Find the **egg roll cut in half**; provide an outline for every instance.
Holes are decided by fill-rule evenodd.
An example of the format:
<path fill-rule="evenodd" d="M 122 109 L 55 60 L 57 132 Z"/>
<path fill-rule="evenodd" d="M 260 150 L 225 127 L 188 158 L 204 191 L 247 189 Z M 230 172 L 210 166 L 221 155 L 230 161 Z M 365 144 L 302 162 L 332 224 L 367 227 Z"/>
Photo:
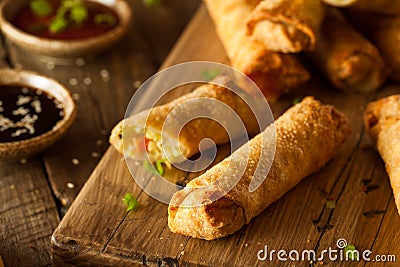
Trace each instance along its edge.
<path fill-rule="evenodd" d="M 303 51 L 309 51 L 314 49 L 316 42 L 316 35 L 322 23 L 324 15 L 324 7 L 320 0 L 274 0 L 276 1 L 262 0 L 251 13 L 248 18 L 247 23 L 248 34 L 252 36 L 256 41 L 261 43 L 267 48 L 273 51 L 288 53 L 295 53 Z"/>
<path fill-rule="evenodd" d="M 393 192 L 395 201 L 399 213 L 400 215 L 400 94 L 387 97 L 371 103 L 367 107 L 364 114 L 364 121 L 365 127 L 374 142 L 379 153 L 385 163 L 386 170 L 388 174 Z"/>
<path fill-rule="evenodd" d="M 400 15 L 400 0 L 321 0 L 326 3 L 333 6 L 342 7 L 352 7 L 357 9 L 369 11 L 377 13 L 385 14 L 390 15 Z"/>
<path fill-rule="evenodd" d="M 215 24 L 216 30 L 228 56 L 232 66 L 236 68 L 251 78 L 259 87 L 267 99 L 273 101 L 277 99 L 282 95 L 295 89 L 309 80 L 310 76 L 308 72 L 302 65 L 295 55 L 288 55 L 272 52 L 262 44 L 254 41 L 251 37 L 247 35 L 247 27 L 245 22 L 246 18 L 259 1 L 239 0 L 205 0 L 209 13 Z"/>
<path fill-rule="evenodd" d="M 367 92 L 373 91 L 378 89 L 386 79 L 389 73 L 388 69 L 385 65 L 379 51 L 373 44 L 354 29 L 339 10 L 332 8 L 327 8 L 326 12 L 326 16 L 320 32 L 318 34 L 318 41 L 315 50 L 307 54 L 311 60 L 336 88 L 346 91 Z"/>
<path fill-rule="evenodd" d="M 188 158 L 198 153 L 200 141 L 206 138 L 212 139 L 217 145 L 229 142 L 229 137 L 227 132 L 221 124 L 214 120 L 199 116 L 188 122 L 178 126 L 182 128 L 179 133 L 177 142 L 171 142 L 174 135 L 168 132 L 168 128 L 163 128 L 166 120 L 173 110 L 180 112 L 175 114 L 175 116 L 188 116 L 197 110 L 207 110 L 211 115 L 219 111 L 218 106 L 213 105 L 216 101 L 210 104 L 207 102 L 207 99 L 220 101 L 230 107 L 239 117 L 242 121 L 249 136 L 254 136 L 260 132 L 260 128 L 252 110 L 242 97 L 227 88 L 234 88 L 235 84 L 226 76 L 216 77 L 225 87 L 210 83 L 202 85 L 192 92 L 182 96 L 164 105 L 156 106 L 150 110 L 146 110 L 124 119 L 116 125 L 112 131 L 110 138 L 110 143 L 122 154 L 131 158 L 137 159 L 139 154 L 146 152 L 152 162 L 166 162 L 166 156 L 162 149 L 168 150 L 170 163 L 174 163 L 182 161 L 182 156 Z M 162 130 L 165 130 L 163 137 L 171 140 L 162 142 Z M 179 123 L 178 117 L 173 121 Z M 226 120 L 231 119 L 227 116 Z M 179 146 L 175 146 L 178 142 Z"/>
<path fill-rule="evenodd" d="M 400 80 L 400 16 L 389 16 L 381 15 L 370 12 L 366 12 L 354 9 L 350 9 L 346 11 L 347 18 L 365 35 L 377 46 L 391 71 L 389 78 L 394 81 L 399 82 Z"/>
<path fill-rule="evenodd" d="M 176 192 L 173 196 L 169 206 L 168 225 L 172 232 L 203 239 L 210 240 L 226 236 L 237 231 L 271 204 L 281 197 L 306 177 L 318 171 L 338 152 L 340 146 L 346 139 L 350 131 L 347 117 L 331 106 L 323 104 L 311 97 L 307 97 L 300 103 L 291 108 L 275 121 L 275 139 L 274 135 L 274 128 L 270 126 L 243 146 L 236 150 L 232 155 L 210 169 L 202 175 L 189 182 L 183 190 Z M 275 155 L 270 169 L 261 185 L 255 191 L 250 192 L 250 184 L 257 165 L 265 166 L 267 162 L 259 162 L 260 155 L 269 151 L 276 144 Z M 245 165 L 245 170 L 238 183 L 222 197 L 215 201 L 211 201 L 214 195 L 224 190 L 223 186 L 233 177 L 238 165 Z M 230 162 L 234 158 L 243 159 L 245 162 L 237 162 L 233 168 L 228 169 Z"/>

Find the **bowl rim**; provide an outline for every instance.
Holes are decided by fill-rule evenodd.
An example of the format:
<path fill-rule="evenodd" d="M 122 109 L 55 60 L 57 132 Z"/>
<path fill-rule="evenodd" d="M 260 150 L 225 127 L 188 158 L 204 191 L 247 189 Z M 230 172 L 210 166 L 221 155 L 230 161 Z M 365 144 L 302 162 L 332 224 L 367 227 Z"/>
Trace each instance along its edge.
<path fill-rule="evenodd" d="M 115 11 L 119 18 L 119 24 L 115 27 L 99 35 L 84 38 L 74 39 L 55 39 L 40 37 L 22 30 L 13 25 L 6 17 L 4 10 L 10 5 L 15 4 L 15 0 L 2 0 L 0 3 L 0 28 L 6 38 L 17 44 L 29 49 L 38 51 L 42 54 L 46 54 L 58 56 L 65 54 L 67 50 L 72 55 L 78 54 L 85 49 L 95 48 L 116 41 L 126 33 L 130 27 L 132 22 L 132 10 L 126 1 L 122 0 L 113 0 L 108 4 L 101 0 L 85 0 L 83 1 L 97 2 L 108 7 Z M 49 48 L 48 52 L 43 48 Z M 20 0 L 28 2 L 30 0 Z M 68 48 L 64 47 L 67 43 Z"/>
<path fill-rule="evenodd" d="M 25 70 L 20 70 L 8 68 L 0 68 L 0 76 L 5 75 L 11 75 L 15 77 L 22 76 L 34 77 L 44 79 L 58 86 L 52 90 L 56 90 L 62 94 L 66 98 L 62 101 L 54 94 L 49 90 L 45 89 L 42 87 L 24 83 L 21 81 L 20 83 L 16 82 L 4 83 L 0 81 L 0 86 L 5 85 L 27 86 L 33 88 L 37 89 L 42 90 L 51 95 L 55 98 L 59 100 L 64 104 L 68 105 L 68 109 L 64 108 L 64 114 L 63 118 L 56 123 L 53 128 L 40 135 L 33 137 L 17 141 L 5 142 L 0 142 L 0 150 L 2 150 L 19 147 L 26 148 L 33 145 L 40 144 L 46 144 L 48 141 L 50 145 L 54 140 L 50 139 L 51 136 L 55 138 L 57 134 L 61 134 L 67 130 L 72 124 L 77 114 L 77 107 L 71 95 L 71 92 L 62 84 L 56 80 L 47 76 L 38 73 L 33 71 Z"/>

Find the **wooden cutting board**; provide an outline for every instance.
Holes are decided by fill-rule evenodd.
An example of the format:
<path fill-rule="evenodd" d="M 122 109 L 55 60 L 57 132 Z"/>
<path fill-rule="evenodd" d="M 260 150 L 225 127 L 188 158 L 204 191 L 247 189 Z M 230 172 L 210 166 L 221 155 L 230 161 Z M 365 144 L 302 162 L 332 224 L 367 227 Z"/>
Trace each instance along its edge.
<path fill-rule="evenodd" d="M 309 261 L 298 262 L 292 261 L 280 262 L 275 259 L 274 263 L 260 262 L 256 254 L 267 245 L 270 250 L 305 250 L 314 249 L 319 252 L 330 247 L 336 250 L 336 241 L 342 237 L 361 251 L 368 249 L 377 254 L 394 254 L 400 262 L 400 221 L 383 163 L 374 149 L 362 126 L 362 113 L 367 103 L 376 98 L 400 92 L 400 86 L 388 85 L 378 93 L 365 95 L 345 94 L 333 89 L 325 82 L 314 77 L 312 82 L 304 88 L 295 96 L 288 97 L 271 106 L 276 117 L 289 107 L 296 96 L 313 95 L 323 102 L 335 105 L 349 117 L 353 132 L 337 157 L 318 173 L 306 179 L 237 233 L 228 237 L 213 241 L 198 240 L 171 233 L 167 225 L 167 206 L 149 197 L 133 180 L 122 157 L 110 147 L 54 233 L 52 239 L 52 255 L 55 264 L 72 265 L 133 266 L 139 264 L 159 266 L 251 266 L 260 264 L 278 266 L 309 266 Z M 228 63 L 227 59 L 206 10 L 201 7 L 164 63 L 163 68 L 178 63 L 196 60 L 206 60 Z M 141 207 L 128 213 L 122 199 L 128 191 L 136 195 Z M 168 175 L 178 178 L 191 178 L 196 175 L 176 172 Z M 316 263 L 331 266 L 349 265 L 349 263 L 333 263 L 326 259 Z M 363 267 L 366 262 L 362 261 L 357 264 Z M 394 262 L 385 266 L 397 266 Z M 370 262 L 367 267 L 378 263 Z"/>

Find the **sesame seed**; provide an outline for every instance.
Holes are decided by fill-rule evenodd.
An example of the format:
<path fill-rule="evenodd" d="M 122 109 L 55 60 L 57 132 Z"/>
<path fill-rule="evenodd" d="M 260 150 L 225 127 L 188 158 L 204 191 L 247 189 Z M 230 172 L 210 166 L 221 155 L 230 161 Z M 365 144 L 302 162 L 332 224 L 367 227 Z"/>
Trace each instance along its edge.
<path fill-rule="evenodd" d="M 15 190 L 15 185 L 13 183 L 12 186 L 11 184 L 9 188 L 13 190 L 14 188 Z"/>
<path fill-rule="evenodd" d="M 142 83 L 141 81 L 137 80 L 133 82 L 133 85 L 135 89 L 139 88 Z"/>
<path fill-rule="evenodd" d="M 55 64 L 52 62 L 47 62 L 46 64 L 46 68 L 49 70 L 53 70 L 55 68 Z"/>
<path fill-rule="evenodd" d="M 78 58 L 77 60 L 76 58 L 75 64 L 78 66 L 84 66 L 85 64 L 85 60 L 82 58 Z"/>
<path fill-rule="evenodd" d="M 183 251 L 179 254 L 184 255 L 186 253 Z"/>
<path fill-rule="evenodd" d="M 75 184 L 71 182 L 68 182 L 67 185 L 67 187 L 71 189 L 75 188 Z"/>
<path fill-rule="evenodd" d="M 92 152 L 91 155 L 91 157 L 95 158 L 99 158 L 100 157 L 100 153 L 96 152 Z"/>
<path fill-rule="evenodd" d="M 20 159 L 19 163 L 20 161 L 20 164 L 26 164 L 27 163 L 27 159 L 23 158 L 24 159 Z"/>
<path fill-rule="evenodd" d="M 72 162 L 74 165 L 78 165 L 80 162 L 77 158 L 73 158 L 72 161 Z"/>
<path fill-rule="evenodd" d="M 70 80 L 68 81 L 71 86 L 75 86 L 78 85 L 78 79 L 74 78 L 70 78 L 72 79 L 68 79 Z"/>
<path fill-rule="evenodd" d="M 97 141 L 96 139 L 96 144 L 97 146 L 101 146 L 103 143 L 104 142 L 100 139 L 98 139 Z"/>
<path fill-rule="evenodd" d="M 108 133 L 109 132 L 105 129 L 102 129 L 100 132 L 101 135 L 107 135 Z"/>
<path fill-rule="evenodd" d="M 83 82 L 85 85 L 89 85 L 92 84 L 92 81 L 90 77 L 85 77 L 83 81 Z"/>
<path fill-rule="evenodd" d="M 80 95 L 78 93 L 74 93 L 73 92 L 72 97 L 75 101 L 78 101 L 80 99 Z"/>

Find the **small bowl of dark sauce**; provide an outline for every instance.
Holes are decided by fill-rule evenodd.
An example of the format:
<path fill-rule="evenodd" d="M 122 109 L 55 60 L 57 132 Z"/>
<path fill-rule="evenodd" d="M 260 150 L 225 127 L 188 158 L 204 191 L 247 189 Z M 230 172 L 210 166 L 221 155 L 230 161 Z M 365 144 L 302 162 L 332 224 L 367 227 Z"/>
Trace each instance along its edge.
<path fill-rule="evenodd" d="M 132 17 L 129 5 L 123 0 L 3 0 L 0 4 L 0 27 L 6 38 L 9 45 L 15 45 L 25 50 L 35 52 L 36 54 L 59 58 L 71 58 L 82 57 L 102 51 L 117 42 L 129 29 Z"/>
<path fill-rule="evenodd" d="M 76 107 L 72 98 L 68 90 L 58 82 L 50 78 L 45 77 L 29 71 L 22 71 L 7 69 L 0 69 L 0 160 L 10 160 L 28 157 L 42 151 L 63 136 L 63 135 L 71 125 L 76 115 Z"/>

